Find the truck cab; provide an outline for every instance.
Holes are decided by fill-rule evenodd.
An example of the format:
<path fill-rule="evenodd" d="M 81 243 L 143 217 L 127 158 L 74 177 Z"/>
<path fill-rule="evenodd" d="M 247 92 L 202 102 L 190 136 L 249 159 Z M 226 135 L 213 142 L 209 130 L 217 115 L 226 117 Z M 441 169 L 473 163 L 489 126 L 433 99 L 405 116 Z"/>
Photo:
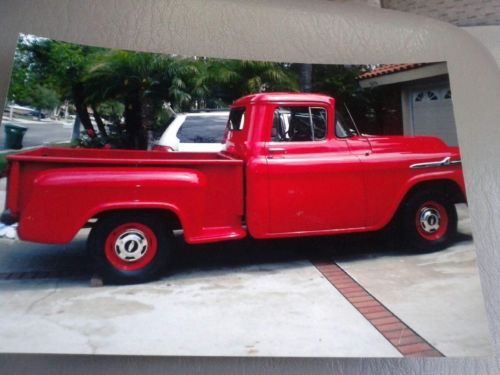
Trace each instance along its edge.
<path fill-rule="evenodd" d="M 226 142 L 226 152 L 236 157 L 245 159 L 246 173 L 246 215 L 249 233 L 256 238 L 273 238 L 371 231 L 383 228 L 393 219 L 406 195 L 423 183 L 449 196 L 454 201 L 465 201 L 465 196 L 458 149 L 448 147 L 438 139 L 430 137 L 411 137 L 365 136 L 348 127 L 342 117 L 335 110 L 335 100 L 330 97 L 312 94 L 268 93 L 244 97 L 233 104 Z M 411 167 L 420 162 L 439 162 L 449 157 L 454 163 L 448 166 L 419 168 Z"/>

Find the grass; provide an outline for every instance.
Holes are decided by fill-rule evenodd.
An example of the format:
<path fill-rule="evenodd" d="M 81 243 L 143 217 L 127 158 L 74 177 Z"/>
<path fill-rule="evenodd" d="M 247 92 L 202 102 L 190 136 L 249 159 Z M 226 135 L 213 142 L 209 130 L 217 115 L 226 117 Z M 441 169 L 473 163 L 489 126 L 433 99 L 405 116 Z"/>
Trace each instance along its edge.
<path fill-rule="evenodd" d="M 0 154 L 0 177 L 3 177 L 5 174 L 7 166 L 7 161 L 6 156 L 15 153 L 19 152 L 17 151 L 10 151 L 12 152 L 7 152 Z"/>

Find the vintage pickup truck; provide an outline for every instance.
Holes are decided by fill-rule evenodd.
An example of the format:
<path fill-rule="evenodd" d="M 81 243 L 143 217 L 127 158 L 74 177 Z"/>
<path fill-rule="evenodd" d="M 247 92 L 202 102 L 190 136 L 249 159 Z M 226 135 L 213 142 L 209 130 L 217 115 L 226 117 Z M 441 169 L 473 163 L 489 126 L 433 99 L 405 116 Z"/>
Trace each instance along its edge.
<path fill-rule="evenodd" d="M 185 241 L 194 244 L 240 239 L 248 235 L 260 239 L 309 236 L 374 231 L 396 224 L 413 247 L 424 250 L 437 249 L 447 244 L 456 232 L 457 218 L 454 203 L 466 201 L 459 151 L 432 137 L 364 136 L 347 126 L 341 115 L 336 113 L 334 99 L 323 95 L 295 93 L 262 93 L 244 97 L 234 102 L 231 108 L 225 138 L 225 151 L 218 153 L 174 153 L 147 151 L 41 148 L 9 156 L 9 169 L 6 208 L 1 218 L 4 223 L 18 222 L 19 237 L 23 240 L 56 244 L 67 243 L 85 226 L 92 226 L 87 245 L 107 282 L 141 282 L 158 276 L 172 251 L 172 231 L 182 229 Z"/>

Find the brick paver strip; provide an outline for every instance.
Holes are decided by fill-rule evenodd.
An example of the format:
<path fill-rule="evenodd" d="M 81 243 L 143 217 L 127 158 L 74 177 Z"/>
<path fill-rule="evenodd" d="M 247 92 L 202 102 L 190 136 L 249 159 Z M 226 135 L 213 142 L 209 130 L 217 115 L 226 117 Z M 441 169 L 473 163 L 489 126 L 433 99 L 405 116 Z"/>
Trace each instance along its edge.
<path fill-rule="evenodd" d="M 78 270 L 72 271 L 32 271 L 10 272 L 0 272 L 0 280 L 33 280 L 42 279 L 65 278 L 79 278 L 88 275 L 89 273 L 88 271 Z"/>
<path fill-rule="evenodd" d="M 424 357 L 428 356 L 437 357 L 444 357 L 444 355 L 414 331 L 365 289 L 347 273 L 335 263 L 331 261 L 314 261 L 312 262 L 325 277 L 365 318 L 405 357 Z"/>

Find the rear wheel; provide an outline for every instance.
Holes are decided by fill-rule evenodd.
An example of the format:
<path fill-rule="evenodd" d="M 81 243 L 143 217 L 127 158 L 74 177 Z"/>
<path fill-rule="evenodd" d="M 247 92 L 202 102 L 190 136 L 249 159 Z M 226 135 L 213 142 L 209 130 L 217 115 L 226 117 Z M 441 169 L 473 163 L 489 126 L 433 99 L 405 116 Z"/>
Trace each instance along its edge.
<path fill-rule="evenodd" d="M 121 213 L 116 213 L 105 216 L 99 219 L 90 233 L 87 246 L 95 261 L 97 268 L 106 283 L 138 283 L 147 281 L 157 278 L 165 266 L 171 247 L 171 233 L 167 229 L 164 222 L 155 215 Z"/>
<path fill-rule="evenodd" d="M 409 245 L 419 251 L 432 251 L 441 249 L 447 246 L 456 235 L 457 229 L 457 215 L 455 207 L 444 195 L 438 192 L 426 191 L 415 194 L 409 198 L 404 207 L 403 214 L 403 234 Z"/>

